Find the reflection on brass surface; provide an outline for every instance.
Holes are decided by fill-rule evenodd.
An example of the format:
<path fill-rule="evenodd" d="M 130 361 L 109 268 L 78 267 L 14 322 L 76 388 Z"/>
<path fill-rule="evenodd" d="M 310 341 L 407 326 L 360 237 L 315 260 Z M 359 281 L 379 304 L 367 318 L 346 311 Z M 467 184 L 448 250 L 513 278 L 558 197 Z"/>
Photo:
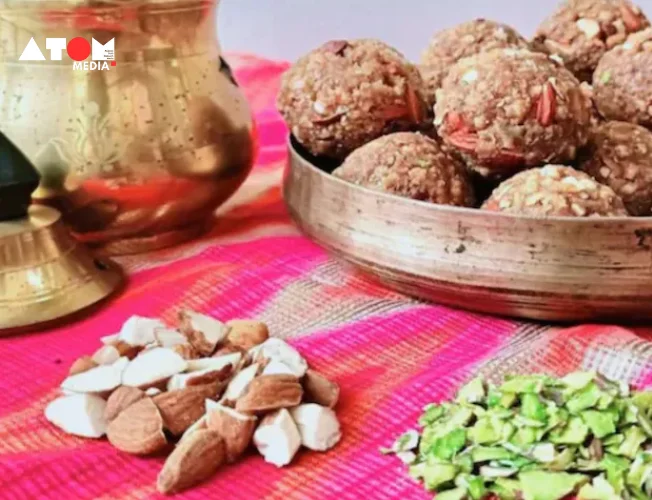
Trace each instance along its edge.
<path fill-rule="evenodd" d="M 21 329 L 59 319 L 79 311 L 104 299 L 117 289 L 122 280 L 122 275 L 111 262 L 93 257 L 86 248 L 72 238 L 56 210 L 45 206 L 31 206 L 28 217 L 0 223 L 0 336 Z"/>
<path fill-rule="evenodd" d="M 38 2 L 23 0 L 0 0 L 0 128 L 34 163 L 44 178 L 34 200 L 58 208 L 77 239 L 110 254 L 131 253 L 163 247 L 196 236 L 216 209 L 239 187 L 250 171 L 255 155 L 254 127 L 248 106 L 220 55 L 216 34 L 216 0 L 45 0 Z M 50 61 L 44 38 L 73 38 L 79 36 L 105 43 L 114 38 L 116 65 L 108 70 L 73 70 L 73 64 L 64 51 L 63 61 Z M 33 62 L 17 61 L 32 36 L 48 60 Z"/>

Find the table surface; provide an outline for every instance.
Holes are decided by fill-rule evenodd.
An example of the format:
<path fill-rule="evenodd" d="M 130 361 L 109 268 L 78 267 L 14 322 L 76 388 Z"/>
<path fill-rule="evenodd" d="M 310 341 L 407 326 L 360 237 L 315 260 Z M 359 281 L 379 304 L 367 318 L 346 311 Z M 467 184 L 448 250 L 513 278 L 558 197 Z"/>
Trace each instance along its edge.
<path fill-rule="evenodd" d="M 339 383 L 343 392 L 337 409 L 344 430 L 340 444 L 328 453 L 300 452 L 292 466 L 279 470 L 252 453 L 239 464 L 223 469 L 213 480 L 178 497 L 187 499 L 216 497 L 223 492 L 234 498 L 306 499 L 311 498 L 431 498 L 406 476 L 402 464 L 377 452 L 380 447 L 390 445 L 396 435 L 414 426 L 424 404 L 450 397 L 458 386 L 471 376 L 479 373 L 496 380 L 508 372 L 545 372 L 559 375 L 578 368 L 601 370 L 605 375 L 645 386 L 652 385 L 652 328 L 625 329 L 617 326 L 584 325 L 566 329 L 478 315 L 418 302 L 370 282 L 355 270 L 334 260 L 300 234 L 291 223 L 281 197 L 280 184 L 286 156 L 285 145 L 286 129 L 273 105 L 280 74 L 288 65 L 235 54 L 230 59 L 255 114 L 261 141 L 257 165 L 243 188 L 221 209 L 212 231 L 200 240 L 173 249 L 119 259 L 130 277 L 126 289 L 105 307 L 77 323 L 47 331 L 0 340 L 0 499 L 67 499 L 158 498 L 154 484 L 165 458 L 137 458 L 117 451 L 104 440 L 86 440 L 65 435 L 43 418 L 44 407 L 58 395 L 58 387 L 73 360 L 98 348 L 100 336 L 114 333 L 131 314 L 159 317 L 174 326 L 177 308 L 187 307 L 227 320 L 238 317 L 255 317 L 267 322 L 274 335 L 287 338 L 305 355 L 311 365 Z"/>

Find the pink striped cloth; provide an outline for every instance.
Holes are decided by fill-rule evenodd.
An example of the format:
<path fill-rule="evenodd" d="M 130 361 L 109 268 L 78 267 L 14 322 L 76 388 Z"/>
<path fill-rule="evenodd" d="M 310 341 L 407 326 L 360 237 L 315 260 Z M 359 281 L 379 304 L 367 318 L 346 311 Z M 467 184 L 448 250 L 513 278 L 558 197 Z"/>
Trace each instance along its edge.
<path fill-rule="evenodd" d="M 212 480 L 179 496 L 183 498 L 291 499 L 430 498 L 421 488 L 406 477 L 402 464 L 377 452 L 403 431 L 414 426 L 424 404 L 450 397 L 458 386 L 473 373 L 497 379 L 509 371 L 562 373 L 579 368 L 602 370 L 605 375 L 633 381 L 643 386 L 652 384 L 652 330 L 589 325 L 564 329 L 488 317 L 421 303 L 371 283 L 353 269 L 334 260 L 295 230 L 281 200 L 280 183 L 285 160 L 286 129 L 273 105 L 280 75 L 288 64 L 261 60 L 251 56 L 231 55 L 231 61 L 256 115 L 261 143 L 258 164 L 245 186 L 223 209 L 213 231 L 198 241 L 169 250 L 119 259 L 130 275 L 126 291 L 91 317 L 66 327 L 0 340 L 0 499 L 133 499 L 158 498 L 154 484 L 165 457 L 137 458 L 117 451 L 105 441 L 85 440 L 64 435 L 43 418 L 44 407 L 58 394 L 58 387 L 73 360 L 98 348 L 100 336 L 114 333 L 131 314 L 159 317 L 173 324 L 178 307 L 189 307 L 226 320 L 236 317 L 256 317 L 268 323 L 274 335 L 291 339 L 312 365 L 340 384 L 343 393 L 338 409 L 344 433 L 341 443 L 329 453 L 302 452 L 291 466 L 279 470 L 252 453 L 240 463 L 224 469 Z"/>

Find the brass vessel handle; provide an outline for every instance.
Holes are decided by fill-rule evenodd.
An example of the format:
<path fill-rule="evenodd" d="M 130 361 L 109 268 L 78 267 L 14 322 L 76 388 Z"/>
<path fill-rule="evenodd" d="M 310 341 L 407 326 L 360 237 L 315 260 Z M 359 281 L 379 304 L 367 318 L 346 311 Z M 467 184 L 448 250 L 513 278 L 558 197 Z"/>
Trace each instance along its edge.
<path fill-rule="evenodd" d="M 236 86 L 238 86 L 238 84 L 233 75 L 233 74 L 232 70 L 230 66 L 222 56 L 219 57 L 220 63 L 220 71 L 228 77 L 231 83 L 232 83 Z"/>

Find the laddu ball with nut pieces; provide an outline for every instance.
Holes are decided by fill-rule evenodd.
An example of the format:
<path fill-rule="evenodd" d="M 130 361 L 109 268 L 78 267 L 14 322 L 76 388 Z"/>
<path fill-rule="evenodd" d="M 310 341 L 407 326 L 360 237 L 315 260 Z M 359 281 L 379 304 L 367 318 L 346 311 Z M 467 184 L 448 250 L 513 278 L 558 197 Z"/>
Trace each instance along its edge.
<path fill-rule="evenodd" d="M 554 14 L 543 22 L 536 33 L 533 44 L 537 49 L 560 58 L 571 71 L 580 79 L 590 81 L 594 70 L 600 59 L 607 51 L 624 42 L 628 34 L 637 32 L 649 26 L 649 22 L 638 6 L 627 0 L 567 0 L 561 4 Z"/>
<path fill-rule="evenodd" d="M 636 124 L 612 121 L 604 123 L 592 131 L 590 143 L 585 160 L 581 162 L 581 169 L 588 173 L 601 183 L 609 186 L 622 198 L 630 214 L 636 216 L 652 216 L 652 132 Z"/>
<path fill-rule="evenodd" d="M 578 149 L 587 143 L 591 116 L 591 98 L 584 94 L 578 80 L 565 68 L 542 54 L 525 50 L 497 49 L 463 59 L 453 66 L 437 93 L 435 109 L 435 125 L 444 141 L 458 150 L 473 170 L 486 177 L 503 177 L 528 167 L 557 162 L 569 162 L 575 158 Z"/>
<path fill-rule="evenodd" d="M 283 76 L 277 106 L 296 139 L 314 155 L 342 159 L 355 149 L 378 137 L 392 132 L 419 129 L 427 125 L 428 117 L 423 81 L 416 67 L 407 61 L 399 52 L 380 41 L 364 39 L 331 41 L 312 51 L 297 61 Z"/>
<path fill-rule="evenodd" d="M 595 216 L 623 216 L 627 215 L 623 202 L 611 188 L 600 184 L 587 174 L 566 166 L 556 165 L 548 165 L 541 168 L 531 169 L 520 173 L 500 184 L 482 206 L 484 210 L 496 211 L 541 217 L 560 216 L 590 217 Z"/>
<path fill-rule="evenodd" d="M 472 206 L 474 202 L 473 189 L 464 166 L 461 162 L 443 151 L 437 142 L 418 133 L 403 132 L 388 135 L 374 140 L 353 152 L 333 174 L 342 179 L 369 188 L 419 200 L 423 200 L 439 204 L 462 206 Z"/>
<path fill-rule="evenodd" d="M 485 51 L 501 48 L 529 48 L 528 41 L 512 28 L 504 24 L 484 19 L 475 19 L 438 32 L 433 36 L 428 46 L 422 55 L 420 69 L 426 86 L 429 102 L 434 104 L 436 91 L 441 85 L 451 66 L 461 59 Z"/>
<path fill-rule="evenodd" d="M 599 112 L 607 119 L 632 122 L 648 127 L 652 127 L 652 28 L 629 37 L 626 43 L 607 53 L 601 60 L 595 72 L 593 84 L 594 90 L 594 98 Z"/>

